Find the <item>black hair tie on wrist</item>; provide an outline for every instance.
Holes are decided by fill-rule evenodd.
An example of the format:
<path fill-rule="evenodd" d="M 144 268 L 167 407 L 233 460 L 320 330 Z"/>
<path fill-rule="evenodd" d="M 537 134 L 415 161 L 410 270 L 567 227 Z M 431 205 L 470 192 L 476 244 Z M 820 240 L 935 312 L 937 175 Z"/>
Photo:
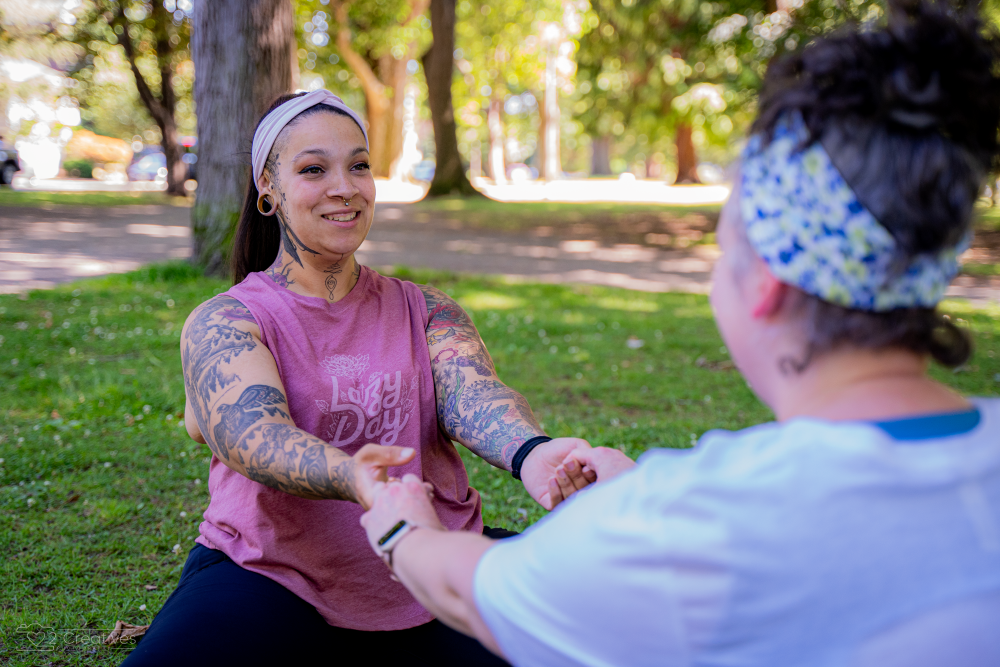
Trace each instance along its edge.
<path fill-rule="evenodd" d="M 521 480 L 521 468 L 525 459 L 532 450 L 539 445 L 552 440 L 552 438 L 545 435 L 540 435 L 532 438 L 526 441 L 519 447 L 512 460 L 511 467 L 511 473 L 514 479 Z"/>

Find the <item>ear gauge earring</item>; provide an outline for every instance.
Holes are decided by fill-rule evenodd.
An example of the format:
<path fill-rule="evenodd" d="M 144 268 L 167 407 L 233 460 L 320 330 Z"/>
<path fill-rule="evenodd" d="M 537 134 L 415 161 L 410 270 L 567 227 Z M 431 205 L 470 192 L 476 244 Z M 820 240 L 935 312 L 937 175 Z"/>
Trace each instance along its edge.
<path fill-rule="evenodd" d="M 267 217 L 275 214 L 276 209 L 269 195 L 265 193 L 260 193 L 257 200 L 257 209 L 263 216 Z M 264 210 L 262 206 L 262 202 L 266 202 L 268 207 L 267 211 Z"/>

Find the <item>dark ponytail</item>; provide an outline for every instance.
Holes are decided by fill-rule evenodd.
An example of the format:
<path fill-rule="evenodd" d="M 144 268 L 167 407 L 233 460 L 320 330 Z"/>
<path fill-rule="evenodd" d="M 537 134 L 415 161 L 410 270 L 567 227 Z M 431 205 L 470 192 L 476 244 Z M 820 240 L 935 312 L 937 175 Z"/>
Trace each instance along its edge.
<path fill-rule="evenodd" d="M 242 282 L 249 273 L 266 270 L 274 261 L 280 248 L 280 234 L 279 223 L 276 216 L 265 216 L 258 211 L 257 204 L 259 193 L 251 170 L 248 180 L 247 192 L 234 236 L 230 264 L 231 272 L 234 285 Z M 254 131 L 271 111 L 285 102 L 305 94 L 305 93 L 281 95 L 275 99 L 261 116 L 255 126 Z"/>

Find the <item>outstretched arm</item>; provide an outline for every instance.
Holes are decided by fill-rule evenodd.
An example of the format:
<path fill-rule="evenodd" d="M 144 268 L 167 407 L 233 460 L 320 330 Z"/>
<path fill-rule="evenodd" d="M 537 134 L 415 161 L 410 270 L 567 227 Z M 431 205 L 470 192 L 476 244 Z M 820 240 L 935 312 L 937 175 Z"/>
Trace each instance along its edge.
<path fill-rule="evenodd" d="M 544 433 L 523 396 L 500 381 L 488 351 L 467 313 L 450 297 L 434 287 L 421 286 L 427 303 L 429 319 L 426 331 L 434 379 L 439 423 L 444 432 L 496 467 L 509 471 L 515 453 L 526 440 Z M 572 450 L 590 447 L 586 441 L 574 438 L 560 438 L 536 447 L 522 464 L 521 477 L 530 495 L 546 509 L 551 509 L 574 491 L 590 482 L 580 474 L 558 477 L 557 469 Z"/>
<path fill-rule="evenodd" d="M 350 500 L 368 506 L 371 484 L 386 477 L 386 466 L 399 466 L 413 458 L 414 451 L 368 445 L 351 457 L 320 439 L 296 427 L 290 416 L 286 398 L 273 356 L 260 341 L 260 332 L 249 311 L 237 299 L 221 294 L 199 306 L 189 317 L 182 332 L 181 349 L 187 399 L 186 414 L 194 418 L 197 428 L 189 425 L 189 432 L 196 440 L 206 442 L 217 457 L 231 469 L 269 487 L 305 498 Z"/>
<path fill-rule="evenodd" d="M 428 308 L 429 320 L 426 331 L 436 392 L 438 420 L 445 433 L 496 467 L 511 470 L 511 461 L 519 445 L 543 432 L 524 397 L 500 381 L 485 345 L 468 315 L 453 299 L 436 288 L 422 286 Z"/>

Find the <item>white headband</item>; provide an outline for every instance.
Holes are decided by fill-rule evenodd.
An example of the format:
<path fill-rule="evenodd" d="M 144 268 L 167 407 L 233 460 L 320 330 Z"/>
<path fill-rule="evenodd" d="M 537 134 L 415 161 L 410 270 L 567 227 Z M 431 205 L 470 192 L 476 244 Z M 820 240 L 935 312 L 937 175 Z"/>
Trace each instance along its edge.
<path fill-rule="evenodd" d="M 252 150 L 252 167 L 255 186 L 263 171 L 267 158 L 274 143 L 283 128 L 303 111 L 317 105 L 324 104 L 346 113 L 357 123 L 365 137 L 366 147 L 368 149 L 368 138 L 364 124 L 358 114 L 344 103 L 340 98 L 325 89 L 320 89 L 289 100 L 272 110 L 261 122 L 257 128 L 253 139 Z"/>

